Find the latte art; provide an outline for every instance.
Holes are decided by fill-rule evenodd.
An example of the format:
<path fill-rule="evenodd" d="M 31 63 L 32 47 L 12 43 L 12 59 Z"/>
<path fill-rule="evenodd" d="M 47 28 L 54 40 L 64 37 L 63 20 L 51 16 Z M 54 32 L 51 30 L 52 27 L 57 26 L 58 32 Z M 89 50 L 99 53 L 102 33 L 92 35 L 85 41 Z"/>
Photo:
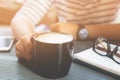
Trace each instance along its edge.
<path fill-rule="evenodd" d="M 69 35 L 60 33 L 52 32 L 48 33 L 46 33 L 38 36 L 36 39 L 37 40 L 41 42 L 48 43 L 56 44 L 57 42 L 59 44 L 69 42 L 73 40 L 73 37 Z"/>

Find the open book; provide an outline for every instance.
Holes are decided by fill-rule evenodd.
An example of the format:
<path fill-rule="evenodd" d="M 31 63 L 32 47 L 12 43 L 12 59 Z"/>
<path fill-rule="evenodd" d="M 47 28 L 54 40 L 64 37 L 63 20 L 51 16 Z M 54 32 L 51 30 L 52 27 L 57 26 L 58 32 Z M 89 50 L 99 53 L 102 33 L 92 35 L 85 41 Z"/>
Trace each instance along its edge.
<path fill-rule="evenodd" d="M 86 50 L 81 52 L 75 53 L 73 58 L 75 59 L 73 60 L 79 63 L 83 63 L 87 65 L 88 67 L 92 67 L 92 68 L 100 71 L 101 69 L 101 72 L 105 73 L 105 72 L 109 74 L 113 75 L 113 77 L 117 77 L 117 80 L 119 78 L 120 80 L 120 65 L 115 62 L 111 59 L 109 57 L 101 56 L 95 53 L 92 48 L 90 48 Z"/>

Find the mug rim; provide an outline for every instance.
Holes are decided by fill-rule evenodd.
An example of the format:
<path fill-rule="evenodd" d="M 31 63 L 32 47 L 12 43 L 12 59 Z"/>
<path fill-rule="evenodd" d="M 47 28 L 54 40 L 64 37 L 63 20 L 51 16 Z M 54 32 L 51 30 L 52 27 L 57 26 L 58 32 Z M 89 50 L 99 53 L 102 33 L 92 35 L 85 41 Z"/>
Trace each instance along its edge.
<path fill-rule="evenodd" d="M 45 43 L 48 44 L 46 43 L 51 44 L 63 44 L 71 42 L 74 40 L 73 36 L 70 34 L 68 34 L 60 32 L 43 32 L 45 33 L 40 33 L 34 36 L 33 35 L 34 40 L 35 40 L 42 43 Z M 52 43 L 48 42 L 40 41 L 35 37 L 39 37 L 37 36 L 44 34 L 48 34 L 49 33 L 54 33 L 63 34 L 68 36 L 71 37 L 71 40 L 65 42 L 59 43 Z"/>

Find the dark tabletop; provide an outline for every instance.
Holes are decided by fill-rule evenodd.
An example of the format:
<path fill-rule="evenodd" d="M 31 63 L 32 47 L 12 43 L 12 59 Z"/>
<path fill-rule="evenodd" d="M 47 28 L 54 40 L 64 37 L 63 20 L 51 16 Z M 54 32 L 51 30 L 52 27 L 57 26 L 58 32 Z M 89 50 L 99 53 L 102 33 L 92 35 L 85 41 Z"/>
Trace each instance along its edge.
<path fill-rule="evenodd" d="M 68 75 L 62 78 L 56 79 L 48 79 L 40 76 L 34 73 L 30 70 L 21 64 L 19 62 L 15 54 L 15 49 L 13 45 L 13 49 L 12 47 L 11 51 L 7 52 L 0 52 L 0 80 L 117 80 L 109 76 L 94 70 L 79 64 L 73 62 L 69 73 L 68 74 Z M 76 41 L 74 45 L 75 51 L 75 53 L 78 52 L 82 51 L 92 46 L 93 42 L 94 41 Z M 9 34 L 10 30 L 6 29 L 0 27 L 0 37 L 2 33 L 3 36 L 5 32 L 6 36 L 7 35 Z M 9 31 L 7 32 L 5 31 Z"/>

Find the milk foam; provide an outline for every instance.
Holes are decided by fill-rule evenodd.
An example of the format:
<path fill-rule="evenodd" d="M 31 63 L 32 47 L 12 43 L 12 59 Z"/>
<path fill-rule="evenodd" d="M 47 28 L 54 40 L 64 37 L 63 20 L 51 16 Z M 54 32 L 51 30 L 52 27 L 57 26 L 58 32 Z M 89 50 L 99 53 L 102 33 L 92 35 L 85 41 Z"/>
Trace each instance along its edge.
<path fill-rule="evenodd" d="M 49 33 L 48 33 L 40 35 L 37 37 L 37 40 L 41 42 L 48 43 L 54 43 L 52 44 L 60 43 L 58 44 L 69 42 L 73 40 L 73 37 L 69 35 L 69 36 L 65 34 L 64 34 L 53 32 Z"/>

